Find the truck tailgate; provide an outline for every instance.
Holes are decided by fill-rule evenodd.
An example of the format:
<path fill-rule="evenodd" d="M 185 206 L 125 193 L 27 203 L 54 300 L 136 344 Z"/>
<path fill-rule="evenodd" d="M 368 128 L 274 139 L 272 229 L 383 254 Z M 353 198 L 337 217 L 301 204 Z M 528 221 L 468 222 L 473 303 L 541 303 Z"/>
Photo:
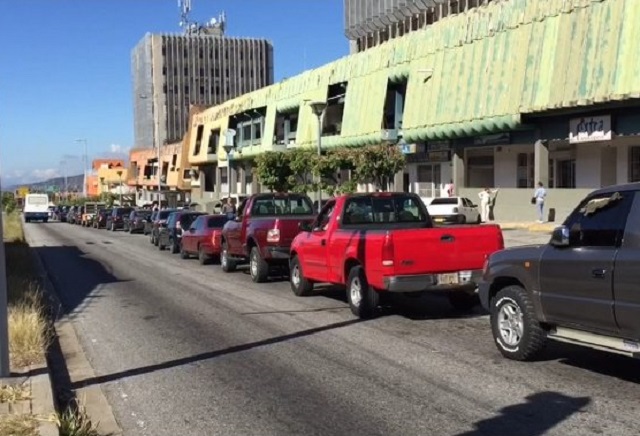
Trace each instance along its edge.
<path fill-rule="evenodd" d="M 302 222 L 307 222 L 309 223 L 313 221 L 315 217 L 310 215 L 309 216 L 301 215 L 302 216 L 282 217 L 278 217 L 275 222 L 273 228 L 280 230 L 280 241 L 278 245 L 285 247 L 289 247 L 294 239 L 300 232 L 299 224 Z"/>
<path fill-rule="evenodd" d="M 482 269 L 485 260 L 488 255 L 503 248 L 504 244 L 500 226 L 486 225 L 488 226 L 459 226 L 444 228 L 434 228 L 415 230 L 393 230 L 394 266 L 394 273 L 400 275 L 411 275 L 452 272 Z"/>

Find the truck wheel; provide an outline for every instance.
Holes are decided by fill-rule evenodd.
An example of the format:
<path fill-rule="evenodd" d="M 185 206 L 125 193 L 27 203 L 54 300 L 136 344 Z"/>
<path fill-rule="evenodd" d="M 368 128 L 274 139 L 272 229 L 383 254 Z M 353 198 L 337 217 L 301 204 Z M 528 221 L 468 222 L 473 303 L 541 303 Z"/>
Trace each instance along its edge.
<path fill-rule="evenodd" d="M 347 282 L 347 299 L 352 313 L 362 319 L 374 318 L 379 302 L 379 295 L 374 289 L 369 286 L 364 270 L 360 265 L 352 268 L 349 274 Z"/>
<path fill-rule="evenodd" d="M 228 248 L 226 242 L 222 244 L 221 256 L 220 260 L 222 269 L 225 272 L 232 272 L 236 270 L 236 264 L 235 260 L 231 259 L 229 255 Z"/>
<path fill-rule="evenodd" d="M 252 280 L 256 283 L 262 283 L 268 280 L 269 273 L 269 264 L 262 258 L 259 250 L 257 246 L 253 246 L 250 252 L 250 272 Z"/>
<path fill-rule="evenodd" d="M 189 258 L 189 254 L 185 251 L 182 242 L 180 245 L 180 258 L 183 259 L 187 259 Z"/>
<path fill-rule="evenodd" d="M 478 224 L 478 225 L 482 223 L 481 217 L 479 213 L 478 216 L 476 220 L 476 224 Z"/>
<path fill-rule="evenodd" d="M 206 265 L 210 263 L 210 256 L 205 253 L 204 249 L 200 246 L 199 248 L 198 246 L 198 259 L 200 264 L 202 265 Z"/>
<path fill-rule="evenodd" d="M 472 294 L 462 291 L 453 291 L 448 293 L 449 301 L 452 307 L 456 310 L 466 312 L 471 310 L 475 307 L 480 303 L 479 298 L 477 294 Z"/>
<path fill-rule="evenodd" d="M 525 289 L 520 286 L 513 285 L 504 288 L 498 292 L 491 302 L 490 313 L 492 333 L 499 350 L 504 356 L 510 359 L 522 361 L 532 359 L 544 349 L 547 339 L 547 334 L 536 318 L 532 302 Z"/>
<path fill-rule="evenodd" d="M 466 224 L 466 216 L 464 215 L 460 215 L 459 218 L 459 224 Z"/>
<path fill-rule="evenodd" d="M 293 292 L 296 296 L 307 296 L 312 294 L 314 289 L 314 284 L 310 281 L 305 278 L 300 264 L 299 258 L 296 256 L 294 256 L 290 264 L 290 285 Z"/>

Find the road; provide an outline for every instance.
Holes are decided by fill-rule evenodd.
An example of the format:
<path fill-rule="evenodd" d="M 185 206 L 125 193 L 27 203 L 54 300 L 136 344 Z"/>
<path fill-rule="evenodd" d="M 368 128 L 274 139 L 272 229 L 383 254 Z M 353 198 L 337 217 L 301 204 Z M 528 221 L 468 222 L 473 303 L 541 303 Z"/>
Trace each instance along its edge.
<path fill-rule="evenodd" d="M 296 298 L 283 280 L 257 286 L 244 271 L 226 275 L 216 266 L 204 266 L 155 249 L 144 236 L 87 229 L 60 223 L 26 225 L 28 238 L 41 256 L 62 299 L 97 376 L 84 382 L 101 386 L 125 435 L 390 435 L 613 435 L 638 434 L 637 400 L 640 396 L 638 364 L 630 359 L 561 344 L 552 344 L 541 361 L 521 364 L 501 358 L 493 343 L 486 315 L 480 311 L 460 318 L 441 297 L 401 300 L 398 307 L 371 321 L 356 321 L 339 294 Z M 508 245 L 534 240 L 525 233 L 505 232 Z M 547 240 L 543 234 L 533 239 Z"/>

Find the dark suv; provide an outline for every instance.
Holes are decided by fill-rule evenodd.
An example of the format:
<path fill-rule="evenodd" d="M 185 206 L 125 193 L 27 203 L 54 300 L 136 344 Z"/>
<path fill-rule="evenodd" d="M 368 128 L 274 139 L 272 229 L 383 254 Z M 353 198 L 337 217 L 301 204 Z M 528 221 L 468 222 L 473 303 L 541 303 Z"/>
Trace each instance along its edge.
<path fill-rule="evenodd" d="M 130 214 L 133 208 L 129 207 L 117 207 L 113 209 L 111 215 L 107 217 L 107 222 L 106 226 L 108 230 L 115 231 L 119 229 L 124 229 L 124 216 Z"/>
<path fill-rule="evenodd" d="M 164 250 L 168 246 L 173 254 L 180 252 L 180 245 L 183 231 L 189 228 L 192 222 L 199 216 L 204 215 L 203 213 L 186 210 L 182 210 L 171 213 L 168 217 L 166 227 L 160 228 L 158 246 L 160 250 Z"/>
<path fill-rule="evenodd" d="M 164 209 L 166 210 L 161 210 L 156 213 L 153 220 L 150 236 L 151 242 L 154 245 L 158 246 L 158 236 L 160 229 L 164 228 L 167 224 L 167 220 L 170 214 L 177 211 L 174 209 Z"/>
<path fill-rule="evenodd" d="M 144 233 L 145 228 L 148 221 L 150 221 L 152 212 L 147 209 L 139 209 L 137 210 L 132 210 L 128 217 L 125 217 L 124 222 L 124 230 L 130 233 Z"/>

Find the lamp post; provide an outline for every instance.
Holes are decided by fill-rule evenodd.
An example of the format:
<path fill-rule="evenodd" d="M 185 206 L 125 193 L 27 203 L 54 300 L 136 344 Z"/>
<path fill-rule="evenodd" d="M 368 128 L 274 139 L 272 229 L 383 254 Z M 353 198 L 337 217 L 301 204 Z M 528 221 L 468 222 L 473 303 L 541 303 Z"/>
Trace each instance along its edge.
<path fill-rule="evenodd" d="M 119 206 L 121 207 L 123 206 L 122 199 L 122 176 L 123 172 L 120 170 L 118 170 L 117 173 L 119 177 Z"/>
<path fill-rule="evenodd" d="M 85 139 L 76 139 L 76 142 L 79 142 L 84 144 L 84 148 L 83 169 L 83 197 L 85 197 L 86 199 L 87 193 L 87 171 L 88 161 L 87 144 L 87 140 Z"/>
<path fill-rule="evenodd" d="M 320 158 L 322 151 L 321 139 L 322 137 L 322 126 L 324 114 L 327 107 L 327 102 L 310 102 L 309 105 L 316 116 L 318 121 L 317 144 L 317 153 Z M 322 175 L 318 173 L 318 185 L 317 189 L 318 205 L 318 213 L 320 213 L 322 206 L 321 202 L 322 192 L 321 184 L 322 180 Z"/>
<path fill-rule="evenodd" d="M 157 181 L 158 197 L 158 211 L 161 207 L 161 202 L 162 180 L 161 182 L 162 174 L 160 144 L 158 138 L 158 123 L 156 118 L 155 103 L 152 99 L 151 109 L 152 119 L 154 124 L 153 127 L 153 145 L 157 151 L 157 163 L 158 167 L 157 171 L 158 183 Z M 143 94 L 139 94 L 139 98 L 143 100 L 150 99 L 147 95 Z"/>
<path fill-rule="evenodd" d="M 225 133 L 225 143 L 223 147 L 227 156 L 227 164 L 228 166 L 227 171 L 228 189 L 228 193 L 229 199 L 231 196 L 231 168 L 232 154 L 236 147 L 234 139 L 236 132 L 234 129 L 228 129 Z"/>

